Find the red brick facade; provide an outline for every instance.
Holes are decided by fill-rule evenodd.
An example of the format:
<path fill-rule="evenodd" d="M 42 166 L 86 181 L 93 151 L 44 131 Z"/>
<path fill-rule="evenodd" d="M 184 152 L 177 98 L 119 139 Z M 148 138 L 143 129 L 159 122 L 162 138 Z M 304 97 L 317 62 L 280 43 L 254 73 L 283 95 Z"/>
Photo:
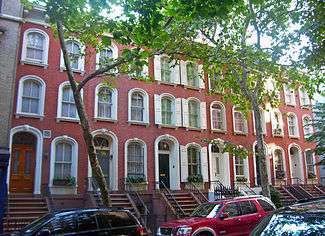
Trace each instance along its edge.
<path fill-rule="evenodd" d="M 256 139 L 254 134 L 252 116 L 248 120 L 248 135 L 235 135 L 233 131 L 233 122 L 232 107 L 231 103 L 225 103 L 226 111 L 227 133 L 211 133 L 210 103 L 214 101 L 220 101 L 220 97 L 213 95 L 208 95 L 207 77 L 204 90 L 195 90 L 179 85 L 175 86 L 160 84 L 153 80 L 151 84 L 130 79 L 127 75 L 122 75 L 116 81 L 116 87 L 118 91 L 118 109 L 117 122 L 99 121 L 94 121 L 95 88 L 101 80 L 97 79 L 89 82 L 84 88 L 83 96 L 87 113 L 93 130 L 106 129 L 114 133 L 118 140 L 118 189 L 122 191 L 125 168 L 125 142 L 130 139 L 137 138 L 141 139 L 147 144 L 147 177 L 149 184 L 149 190 L 154 190 L 155 172 L 155 148 L 154 144 L 157 137 L 168 134 L 176 138 L 181 146 L 194 142 L 206 147 L 208 145 L 199 139 L 205 138 L 214 139 L 219 138 L 251 149 Z M 41 155 L 42 165 L 41 184 L 43 188 L 49 183 L 49 178 L 51 151 L 51 142 L 55 137 L 66 135 L 75 139 L 78 143 L 78 193 L 84 193 L 87 189 L 85 180 L 88 175 L 88 160 L 80 126 L 78 122 L 64 121 L 57 122 L 58 89 L 60 84 L 68 79 L 66 74 L 60 70 L 60 46 L 58 40 L 54 38 L 53 34 L 49 28 L 29 23 L 23 23 L 21 29 L 20 50 L 17 69 L 15 103 L 18 95 L 19 80 L 25 75 L 35 75 L 43 79 L 46 84 L 44 118 L 38 118 L 19 116 L 13 116 L 12 127 L 27 125 L 41 131 L 46 130 L 52 130 L 51 138 L 43 138 L 43 150 Z M 155 123 L 154 95 L 163 93 L 169 93 L 178 98 L 186 98 L 193 97 L 197 98 L 202 102 L 206 102 L 207 129 L 202 131 L 188 130 L 184 127 L 174 128 L 159 127 Z M 300 108 L 299 99 L 299 94 L 296 90 L 296 107 L 283 105 L 279 108 L 283 115 L 284 137 L 272 137 L 271 122 L 266 122 L 267 134 L 264 142 L 269 145 L 276 144 L 284 149 L 287 176 L 290 176 L 290 164 L 288 146 L 294 143 L 300 146 L 302 152 L 304 177 L 307 182 L 307 175 L 304 151 L 313 147 L 313 144 L 306 142 L 303 136 L 302 115 L 307 114 L 312 115 L 311 109 Z M 20 60 L 24 31 L 30 28 L 37 28 L 47 33 L 49 37 L 48 67 L 25 64 L 21 64 Z M 149 126 L 128 124 L 128 91 L 133 88 L 141 88 L 149 94 L 149 122 Z M 289 138 L 288 133 L 286 112 L 293 112 L 298 116 L 299 138 Z M 86 56 L 85 74 L 96 67 L 95 53 Z M 252 154 L 248 157 L 251 186 L 255 182 L 254 163 Z M 229 161 L 229 173 L 231 182 L 234 182 L 234 169 L 232 157 Z M 154 77 L 153 58 L 149 63 L 149 76 Z M 76 79 L 80 80 L 81 76 L 75 72 Z M 273 170 L 273 162 L 271 156 L 270 167 Z M 90 54 L 94 49 L 86 49 Z M 16 104 L 12 112 L 16 114 Z M 283 90 L 280 95 L 283 99 Z M 273 171 L 270 171 L 273 180 Z M 317 177 L 320 171 L 317 169 Z M 210 156 L 208 151 L 208 160 Z"/>

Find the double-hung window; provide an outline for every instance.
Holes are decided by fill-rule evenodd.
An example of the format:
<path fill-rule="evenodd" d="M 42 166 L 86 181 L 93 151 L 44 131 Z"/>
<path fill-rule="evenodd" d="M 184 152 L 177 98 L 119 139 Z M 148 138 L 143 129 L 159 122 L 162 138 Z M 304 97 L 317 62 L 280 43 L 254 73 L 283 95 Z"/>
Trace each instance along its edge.
<path fill-rule="evenodd" d="M 168 98 L 165 97 L 161 99 L 161 112 L 162 124 L 166 124 L 169 125 L 173 124 L 173 122 L 172 117 L 173 119 L 172 101 Z"/>
<path fill-rule="evenodd" d="M 138 92 L 134 92 L 132 95 L 131 100 L 131 120 L 136 121 L 143 121 L 144 119 L 144 98 L 142 94 Z"/>

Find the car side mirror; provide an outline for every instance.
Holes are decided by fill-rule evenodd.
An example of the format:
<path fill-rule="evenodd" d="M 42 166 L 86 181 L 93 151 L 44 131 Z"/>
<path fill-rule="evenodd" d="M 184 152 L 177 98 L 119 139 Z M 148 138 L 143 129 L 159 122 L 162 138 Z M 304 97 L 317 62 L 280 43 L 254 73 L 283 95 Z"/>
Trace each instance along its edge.
<path fill-rule="evenodd" d="M 51 233 L 49 229 L 44 229 L 40 230 L 37 234 L 37 236 L 47 236 L 51 235 Z"/>
<path fill-rule="evenodd" d="M 219 216 L 219 217 L 221 220 L 225 219 L 229 217 L 229 214 L 227 213 L 221 213 Z"/>

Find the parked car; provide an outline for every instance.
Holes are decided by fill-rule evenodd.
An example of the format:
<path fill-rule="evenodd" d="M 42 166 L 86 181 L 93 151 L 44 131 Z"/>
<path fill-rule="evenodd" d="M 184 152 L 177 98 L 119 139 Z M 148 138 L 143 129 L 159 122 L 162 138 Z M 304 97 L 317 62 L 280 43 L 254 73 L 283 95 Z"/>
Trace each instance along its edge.
<path fill-rule="evenodd" d="M 263 219 L 250 234 L 252 236 L 266 236 L 291 235 L 318 236 L 325 235 L 325 199 L 304 203 L 296 204 L 289 207 L 286 207 L 276 211 Z"/>
<path fill-rule="evenodd" d="M 202 204 L 194 210 L 190 217 L 176 220 L 162 224 L 157 231 L 157 235 L 162 236 L 168 235 L 187 236 L 205 236 L 228 235 L 247 235 L 252 231 L 259 221 L 269 213 L 276 209 L 273 203 L 269 199 L 259 195 L 255 196 L 251 196 L 239 197 L 212 202 Z"/>
<path fill-rule="evenodd" d="M 9 234 L 5 234 L 3 235 L 22 236 L 38 236 L 59 235 L 63 235 L 67 236 L 72 235 L 99 235 L 124 235 L 137 236 L 146 235 L 146 230 L 132 214 L 127 210 L 111 208 L 113 209 L 96 209 L 78 209 L 57 211 L 46 215 L 31 223 L 20 231 Z"/>

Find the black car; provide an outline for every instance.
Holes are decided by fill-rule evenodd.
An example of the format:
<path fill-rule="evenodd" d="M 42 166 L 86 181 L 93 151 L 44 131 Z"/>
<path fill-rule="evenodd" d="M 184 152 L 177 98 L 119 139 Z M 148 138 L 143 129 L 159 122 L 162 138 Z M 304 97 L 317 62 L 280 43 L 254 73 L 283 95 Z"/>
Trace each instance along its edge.
<path fill-rule="evenodd" d="M 146 230 L 139 222 L 129 211 L 121 209 L 104 209 L 92 208 L 90 209 L 81 209 L 65 210 L 53 212 L 46 215 L 31 223 L 20 231 L 9 234 L 5 234 L 3 235 L 22 236 L 36 236 L 59 235 L 63 235 L 67 236 L 72 235 L 114 235 L 124 235 L 137 236 L 146 235 Z"/>
<path fill-rule="evenodd" d="M 320 236 L 325 235 L 325 199 L 320 200 L 292 205 L 292 206 L 283 208 L 278 210 L 264 218 L 255 228 L 250 234 L 250 236 L 276 236 L 280 235 L 287 236 Z"/>

